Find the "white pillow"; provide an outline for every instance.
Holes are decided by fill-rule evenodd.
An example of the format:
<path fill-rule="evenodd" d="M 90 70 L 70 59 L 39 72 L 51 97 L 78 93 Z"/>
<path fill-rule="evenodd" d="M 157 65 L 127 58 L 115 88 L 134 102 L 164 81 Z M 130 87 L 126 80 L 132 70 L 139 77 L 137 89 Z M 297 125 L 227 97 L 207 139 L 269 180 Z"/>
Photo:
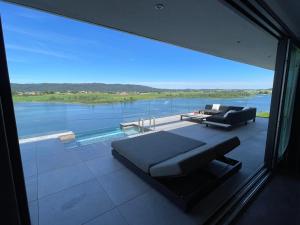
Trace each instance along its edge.
<path fill-rule="evenodd" d="M 212 106 L 212 110 L 219 110 L 220 106 L 220 104 L 213 104 Z"/>
<path fill-rule="evenodd" d="M 227 117 L 230 113 L 235 112 L 237 111 L 235 110 L 231 110 L 227 111 L 224 115 L 224 117 Z"/>
<path fill-rule="evenodd" d="M 248 107 L 245 107 L 241 110 L 247 110 L 251 108 L 247 106 Z"/>

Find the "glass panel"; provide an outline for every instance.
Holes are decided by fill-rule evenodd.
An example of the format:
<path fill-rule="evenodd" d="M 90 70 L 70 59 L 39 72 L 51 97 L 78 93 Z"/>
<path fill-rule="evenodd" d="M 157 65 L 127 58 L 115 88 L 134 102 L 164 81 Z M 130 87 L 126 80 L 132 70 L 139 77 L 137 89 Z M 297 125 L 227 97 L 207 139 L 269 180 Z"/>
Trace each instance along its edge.
<path fill-rule="evenodd" d="M 293 111 L 296 93 L 296 87 L 299 74 L 300 51 L 300 49 L 294 46 L 293 45 L 291 49 L 290 62 L 287 77 L 286 84 L 286 88 L 284 97 L 283 102 L 284 100 L 283 107 L 282 122 L 280 136 L 279 149 L 278 153 L 278 157 L 280 160 L 283 156 L 288 145 L 291 129 L 293 114 L 292 116 Z"/>

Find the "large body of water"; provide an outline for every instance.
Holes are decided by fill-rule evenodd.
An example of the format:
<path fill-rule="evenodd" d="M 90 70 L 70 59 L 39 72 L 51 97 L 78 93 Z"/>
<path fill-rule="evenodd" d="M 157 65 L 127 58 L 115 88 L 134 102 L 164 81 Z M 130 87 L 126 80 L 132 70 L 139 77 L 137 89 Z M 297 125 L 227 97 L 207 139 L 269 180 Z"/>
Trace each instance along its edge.
<path fill-rule="evenodd" d="M 201 98 L 188 98 L 166 99 L 144 100 L 137 101 L 130 103 L 101 104 L 97 105 L 77 104 L 49 103 L 15 103 L 15 111 L 19 137 L 35 136 L 63 131 L 72 131 L 76 133 L 80 133 L 95 130 L 101 130 L 112 129 L 118 127 L 120 123 L 134 121 L 138 120 L 139 118 L 160 117 L 188 112 L 197 111 L 204 108 L 206 104 L 211 104 L 215 103 L 227 105 L 246 106 L 256 107 L 258 112 L 269 111 L 270 107 L 271 95 L 258 95 L 247 98 L 221 99 Z"/>

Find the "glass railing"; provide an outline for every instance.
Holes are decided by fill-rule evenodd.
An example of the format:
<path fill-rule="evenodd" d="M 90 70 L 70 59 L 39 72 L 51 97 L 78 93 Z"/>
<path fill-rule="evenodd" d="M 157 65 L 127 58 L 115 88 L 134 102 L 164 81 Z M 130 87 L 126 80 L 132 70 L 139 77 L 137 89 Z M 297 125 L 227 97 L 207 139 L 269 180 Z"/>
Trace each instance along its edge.
<path fill-rule="evenodd" d="M 206 104 L 213 104 L 215 103 L 227 105 L 246 106 L 256 107 L 258 112 L 264 112 L 269 111 L 271 95 L 258 95 L 254 97 L 229 99 L 190 98 L 182 99 L 178 98 L 174 99 L 166 99 L 144 100 L 127 103 L 101 104 L 97 105 L 79 104 L 47 103 L 21 103 L 15 104 L 15 109 L 18 128 L 20 138 L 44 135 L 68 131 L 71 131 L 77 134 L 98 131 L 112 130 L 120 127 L 120 123 L 137 121 L 141 118 L 147 120 L 153 117 L 157 118 L 191 112 L 198 111 L 204 108 Z"/>

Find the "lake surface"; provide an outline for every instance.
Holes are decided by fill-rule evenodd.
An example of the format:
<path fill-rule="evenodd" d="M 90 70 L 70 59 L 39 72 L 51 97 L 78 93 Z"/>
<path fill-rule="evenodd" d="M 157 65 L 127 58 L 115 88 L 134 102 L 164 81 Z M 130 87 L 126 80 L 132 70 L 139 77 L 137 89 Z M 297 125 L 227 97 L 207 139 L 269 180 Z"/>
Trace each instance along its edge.
<path fill-rule="evenodd" d="M 15 103 L 15 111 L 19 137 L 35 136 L 40 135 L 65 131 L 72 131 L 76 133 L 80 133 L 95 130 L 101 130 L 112 129 L 118 127 L 120 123 L 125 122 L 135 121 L 141 118 L 147 119 L 152 116 L 157 118 L 160 117 L 188 112 L 197 111 L 204 108 L 206 104 L 218 104 L 256 107 L 258 112 L 269 111 L 270 107 L 271 95 L 259 95 L 247 98 L 221 99 L 201 98 L 187 98 L 165 99 L 143 100 L 127 103 L 101 104 L 97 105 L 75 104 L 53 103 Z"/>

